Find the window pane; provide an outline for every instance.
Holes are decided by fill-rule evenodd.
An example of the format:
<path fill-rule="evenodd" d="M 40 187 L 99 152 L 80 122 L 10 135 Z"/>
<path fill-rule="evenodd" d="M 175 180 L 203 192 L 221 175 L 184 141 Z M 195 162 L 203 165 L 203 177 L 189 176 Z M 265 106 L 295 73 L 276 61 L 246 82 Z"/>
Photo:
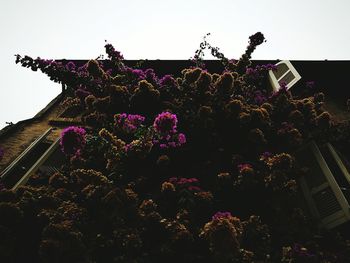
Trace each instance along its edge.
<path fill-rule="evenodd" d="M 288 84 L 295 79 L 295 76 L 294 75 L 291 71 L 287 73 L 284 77 L 279 80 L 279 82 L 286 82 Z"/>
<path fill-rule="evenodd" d="M 284 63 L 280 63 L 282 64 L 277 65 L 277 70 L 272 72 L 274 73 L 274 74 L 277 79 L 278 79 L 283 75 L 289 70 L 288 66 Z"/>

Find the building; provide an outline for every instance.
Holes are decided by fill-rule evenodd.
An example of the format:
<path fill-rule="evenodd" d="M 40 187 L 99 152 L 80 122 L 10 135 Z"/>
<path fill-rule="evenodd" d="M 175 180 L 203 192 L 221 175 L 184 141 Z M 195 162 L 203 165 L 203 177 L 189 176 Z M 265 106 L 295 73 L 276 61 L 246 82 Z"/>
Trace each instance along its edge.
<path fill-rule="evenodd" d="M 32 118 L 6 127 L 0 131 L 0 144 L 5 150 L 6 154 L 0 163 L 1 181 L 6 187 L 15 189 L 19 186 L 25 184 L 29 178 L 39 172 L 54 173 L 65 160 L 59 148 L 59 136 L 62 129 L 68 126 L 81 124 L 81 112 L 65 108 L 59 104 L 65 99 L 65 89 L 63 85 L 62 93 L 50 102 L 45 108 Z M 300 163 L 311 167 L 304 177 L 300 179 L 300 185 L 311 214 L 318 219 L 322 227 L 332 228 L 340 225 L 350 220 L 350 181 L 349 166 L 347 162 L 348 158 L 337 151 L 335 146 L 330 144 L 318 145 L 313 142 L 309 142 L 297 154 Z M 350 96 L 350 91 L 346 89 L 347 81 L 347 72 L 350 68 L 350 61 L 290 61 L 302 79 L 293 86 L 292 93 L 296 95 L 303 94 L 305 81 L 315 81 L 316 89 L 326 94 L 325 108 L 334 116 L 336 121 L 343 121 L 350 120 L 350 114 L 347 109 L 346 101 Z M 190 61 L 144 61 L 142 68 L 152 67 L 159 76 L 171 73 L 175 75 L 179 74 L 182 69 L 192 65 Z M 223 70 L 219 61 L 211 61 L 206 63 L 210 72 L 219 72 Z M 277 61 L 253 61 L 253 64 L 277 63 Z M 135 65 L 137 61 L 129 61 L 125 64 Z M 82 64 L 86 61 L 75 61 Z"/>

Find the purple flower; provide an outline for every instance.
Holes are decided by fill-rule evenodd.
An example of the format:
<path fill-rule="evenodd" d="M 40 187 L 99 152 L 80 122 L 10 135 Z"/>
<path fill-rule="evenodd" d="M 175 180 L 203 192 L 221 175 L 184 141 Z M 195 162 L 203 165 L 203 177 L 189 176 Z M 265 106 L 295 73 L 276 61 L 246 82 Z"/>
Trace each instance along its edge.
<path fill-rule="evenodd" d="M 75 63 L 71 61 L 67 63 L 66 66 L 65 66 L 68 71 L 75 71 L 76 67 Z"/>
<path fill-rule="evenodd" d="M 169 180 L 169 182 L 170 182 L 177 185 L 188 185 L 195 184 L 199 183 L 199 180 L 196 178 L 185 178 L 181 177 L 179 178 L 175 177 L 171 177 Z"/>
<path fill-rule="evenodd" d="M 268 70 L 277 71 L 277 65 L 273 64 L 267 64 L 266 66 Z"/>
<path fill-rule="evenodd" d="M 254 102 L 258 105 L 260 105 L 264 103 L 264 101 L 265 103 L 267 99 L 265 95 L 259 90 L 255 92 L 254 97 Z"/>
<path fill-rule="evenodd" d="M 175 148 L 177 146 L 175 142 L 168 142 L 168 146 Z"/>
<path fill-rule="evenodd" d="M 177 83 L 175 79 L 170 75 L 165 75 L 164 77 L 163 75 L 163 79 L 162 77 L 159 82 L 160 86 L 168 86 L 173 87 L 177 85 Z"/>
<path fill-rule="evenodd" d="M 161 144 L 158 146 L 162 149 L 164 149 L 168 148 L 166 144 Z"/>
<path fill-rule="evenodd" d="M 279 82 L 280 88 L 280 90 L 285 90 L 286 92 L 287 88 L 287 83 L 288 82 L 282 81 Z"/>
<path fill-rule="evenodd" d="M 197 183 L 200 181 L 196 178 L 190 178 L 186 180 L 188 181 L 186 182 L 191 183 Z"/>
<path fill-rule="evenodd" d="M 176 115 L 169 112 L 163 112 L 159 114 L 154 121 L 153 128 L 154 126 L 155 131 L 159 133 L 159 134 L 166 135 L 176 133 L 177 123 L 178 121 Z"/>
<path fill-rule="evenodd" d="M 147 68 L 144 72 L 146 80 L 151 83 L 157 83 L 158 81 L 158 79 L 154 71 L 154 69 L 150 68 L 148 70 Z"/>
<path fill-rule="evenodd" d="M 246 75 L 250 76 L 251 77 L 256 78 L 258 75 L 258 70 L 257 70 L 253 68 L 247 68 L 246 71 Z"/>
<path fill-rule="evenodd" d="M 295 244 L 294 245 L 292 251 L 294 255 L 295 255 L 299 257 L 310 258 L 315 256 L 314 254 L 310 253 L 309 253 L 307 249 L 301 245 L 297 243 Z"/>
<path fill-rule="evenodd" d="M 184 134 L 182 133 L 181 132 L 178 136 L 178 143 L 181 145 L 185 143 L 186 143 L 186 138 Z"/>
<path fill-rule="evenodd" d="M 197 186 L 192 186 L 192 185 L 187 188 L 189 191 L 195 192 L 199 192 L 203 190 L 201 188 Z"/>
<path fill-rule="evenodd" d="M 142 80 L 146 78 L 146 76 L 143 70 L 139 69 L 132 69 L 131 73 L 137 78 L 140 80 Z"/>
<path fill-rule="evenodd" d="M 60 143 L 61 148 L 62 152 L 69 156 L 73 156 L 80 155 L 80 153 L 81 149 L 85 146 L 86 142 L 86 140 L 85 136 L 86 132 L 85 129 L 79 127 L 73 126 L 71 126 L 64 129 L 61 134 Z"/>
<path fill-rule="evenodd" d="M 212 220 L 217 220 L 223 218 L 228 218 L 232 217 L 231 213 L 229 212 L 218 212 L 216 213 L 212 216 Z"/>
<path fill-rule="evenodd" d="M 244 170 L 250 168 L 248 169 L 252 168 L 252 165 L 245 163 L 244 164 L 240 164 L 238 165 L 238 169 L 240 172 Z"/>
<path fill-rule="evenodd" d="M 171 177 L 170 179 L 169 177 L 169 182 L 174 184 L 175 183 L 177 182 L 178 178 L 176 177 Z"/>
<path fill-rule="evenodd" d="M 115 123 L 118 129 L 119 129 L 127 133 L 133 133 L 141 126 L 145 119 L 146 118 L 140 115 L 136 115 L 123 113 L 121 114 L 116 114 L 115 117 Z"/>
<path fill-rule="evenodd" d="M 267 151 L 265 152 L 261 155 L 260 160 L 264 160 L 263 161 L 268 159 L 268 158 L 272 157 L 273 154 L 270 152 Z"/>

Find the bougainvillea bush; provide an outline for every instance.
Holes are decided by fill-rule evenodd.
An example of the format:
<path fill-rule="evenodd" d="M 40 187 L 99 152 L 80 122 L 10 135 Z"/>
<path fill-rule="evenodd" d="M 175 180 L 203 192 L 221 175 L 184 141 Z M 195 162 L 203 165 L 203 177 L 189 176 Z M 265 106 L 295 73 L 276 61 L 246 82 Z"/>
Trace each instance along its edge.
<path fill-rule="evenodd" d="M 312 139 L 322 141 L 328 138 L 339 138 L 335 131 L 338 126 L 323 108 L 324 94 L 318 93 L 302 98 L 293 97 L 282 82 L 280 92 L 272 93 L 266 82 L 268 70 L 277 70 L 274 65 L 251 66 L 250 58 L 254 49 L 265 41 L 262 33 L 256 33 L 250 37 L 246 52 L 237 60 L 230 60 L 204 40 L 193 58 L 194 67 L 183 69 L 179 76 L 168 75 L 157 76 L 153 69 L 132 68 L 125 65 L 123 56 L 109 44 L 105 45 L 108 60 L 91 60 L 80 66 L 71 61 L 57 61 L 16 56 L 16 62 L 35 71 L 39 69 L 53 80 L 67 85 L 67 105 L 80 108 L 83 115 L 81 127 L 66 127 L 62 132 L 60 145 L 67 161 L 60 171 L 50 176 L 43 174 L 33 177 L 27 185 L 21 187 L 15 192 L 4 189 L 0 191 L 0 262 L 85 262 L 90 263 L 113 262 L 344 262 L 350 256 L 349 243 L 345 237 L 335 231 L 331 232 L 317 228 L 317 224 L 309 215 L 297 183 L 298 176 L 303 175 L 303 169 L 298 166 L 293 154 L 302 144 Z M 202 53 L 208 48 L 221 61 L 225 69 L 221 74 L 206 71 Z M 350 137 L 343 133 L 343 141 Z"/>

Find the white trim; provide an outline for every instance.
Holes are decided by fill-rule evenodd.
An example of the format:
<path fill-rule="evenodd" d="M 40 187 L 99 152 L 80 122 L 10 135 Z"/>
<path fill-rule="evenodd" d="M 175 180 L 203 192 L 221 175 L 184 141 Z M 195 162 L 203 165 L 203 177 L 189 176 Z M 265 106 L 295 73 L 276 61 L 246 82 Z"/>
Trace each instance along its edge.
<path fill-rule="evenodd" d="M 279 62 L 275 65 L 277 66 L 281 64 L 285 64 L 288 68 L 288 70 L 281 76 L 277 79 L 272 70 L 269 70 L 269 79 L 274 92 L 276 92 L 280 89 L 280 85 L 279 82 L 290 72 L 294 75 L 294 79 L 287 83 L 287 90 L 288 90 L 297 82 L 301 79 L 301 78 L 300 74 L 299 74 L 291 63 L 291 62 L 287 60 L 284 60 Z"/>
<path fill-rule="evenodd" d="M 328 166 L 321 153 L 317 145 L 313 142 L 311 145 L 312 150 L 315 156 L 317 161 L 328 181 L 330 186 L 338 201 L 347 218 L 350 219 L 349 206 L 349 205 L 346 199 L 341 190 Z"/>
<path fill-rule="evenodd" d="M 329 143 L 327 143 L 327 146 L 332 156 L 335 160 L 337 164 L 342 172 L 344 176 L 349 183 L 350 185 L 350 175 L 347 169 L 343 163 L 339 156 L 332 145 Z"/>
<path fill-rule="evenodd" d="M 315 158 L 318 165 L 322 172 L 318 175 L 326 178 L 326 182 L 314 187 L 310 188 L 307 183 L 304 175 L 299 180 L 302 191 L 307 202 L 311 213 L 314 217 L 319 219 L 321 224 L 319 225 L 326 228 L 331 229 L 350 220 L 350 213 L 349 204 L 333 175 L 321 153 L 316 143 L 312 141 L 301 149 L 300 151 L 311 150 L 312 158 Z M 330 188 L 338 202 L 340 209 L 334 213 L 321 219 L 320 213 L 315 202 L 314 195 L 322 191 L 330 186 Z M 350 175 L 335 150 L 331 144 L 327 143 L 327 147 L 328 147 L 333 158 L 334 158 L 347 179 L 350 180 Z"/>
<path fill-rule="evenodd" d="M 321 219 L 321 217 L 319 213 L 313 198 L 310 192 L 309 188 L 307 184 L 304 176 L 302 176 L 299 181 L 300 183 L 301 188 L 304 194 L 304 196 L 308 205 L 310 209 L 310 211 L 313 217 L 320 219 Z"/>

